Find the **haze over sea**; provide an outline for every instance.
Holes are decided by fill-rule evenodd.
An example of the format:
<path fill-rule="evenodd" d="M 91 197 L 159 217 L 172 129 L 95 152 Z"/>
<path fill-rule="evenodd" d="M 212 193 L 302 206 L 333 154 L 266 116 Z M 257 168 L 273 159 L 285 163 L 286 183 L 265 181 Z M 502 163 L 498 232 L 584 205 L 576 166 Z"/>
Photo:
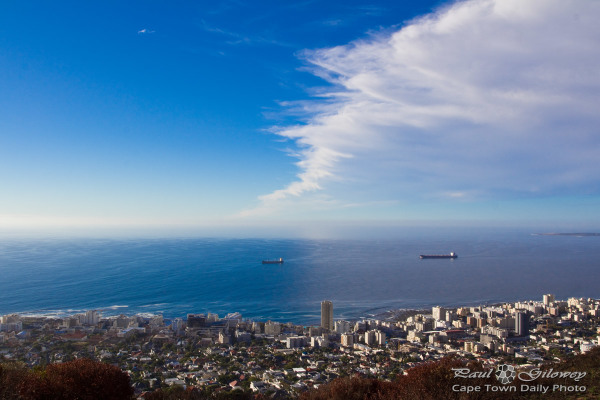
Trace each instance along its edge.
<path fill-rule="evenodd" d="M 600 237 L 536 236 L 524 230 L 487 230 L 419 229 L 391 238 L 363 240 L 257 239 L 219 239 L 197 238 L 156 239 L 6 239 L 0 242 L 0 313 L 67 314 L 89 309 L 101 309 L 104 315 L 144 313 L 161 313 L 166 317 L 182 317 L 189 313 L 219 313 L 240 312 L 246 318 L 306 324 L 318 324 L 321 300 L 333 300 L 335 318 L 356 319 L 393 309 L 429 307 L 433 305 L 457 306 L 541 298 L 544 293 L 554 293 L 559 300 L 569 297 L 599 297 L 600 267 Z M 452 250 L 460 256 L 455 260 L 419 260 L 419 254 L 448 253 Z M 284 265 L 261 265 L 261 259 L 285 258 Z"/>

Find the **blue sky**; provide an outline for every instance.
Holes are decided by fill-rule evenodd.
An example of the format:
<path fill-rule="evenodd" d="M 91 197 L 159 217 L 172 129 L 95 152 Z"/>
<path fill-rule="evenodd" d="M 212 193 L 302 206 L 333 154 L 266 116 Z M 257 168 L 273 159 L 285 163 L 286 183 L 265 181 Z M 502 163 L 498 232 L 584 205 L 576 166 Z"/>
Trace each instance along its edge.
<path fill-rule="evenodd" d="M 0 231 L 5 232 L 152 232 L 156 234 L 263 234 L 315 236 L 325 227 L 354 225 L 498 225 L 590 230 L 598 226 L 600 137 L 599 122 L 600 57 L 597 51 L 599 4 L 593 1 L 479 0 L 464 2 L 320 1 L 202 2 L 4 2 L 0 14 Z"/>

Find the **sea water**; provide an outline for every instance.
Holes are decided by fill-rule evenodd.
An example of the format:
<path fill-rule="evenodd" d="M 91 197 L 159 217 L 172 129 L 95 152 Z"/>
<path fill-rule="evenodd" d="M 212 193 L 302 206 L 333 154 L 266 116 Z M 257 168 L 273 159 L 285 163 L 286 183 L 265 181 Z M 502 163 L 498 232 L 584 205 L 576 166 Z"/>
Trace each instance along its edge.
<path fill-rule="evenodd" d="M 558 300 L 570 297 L 600 297 L 600 237 L 538 236 L 526 231 L 497 230 L 471 231 L 446 229 L 413 232 L 382 239 L 348 240 L 175 238 L 165 239 L 5 239 L 0 241 L 0 314 L 19 313 L 54 315 L 71 314 L 90 309 L 99 309 L 105 315 L 142 313 L 163 315 L 168 318 L 184 317 L 189 313 L 219 313 L 239 312 L 246 318 L 305 324 L 318 324 L 321 300 L 333 301 L 335 318 L 355 319 L 373 315 L 393 309 L 486 304 L 531 299 L 540 300 L 544 293 L 553 293 Z M 458 254 L 458 259 L 420 260 L 419 254 L 444 254 L 452 251 Z M 285 263 L 262 265 L 261 260 L 284 257 Z"/>

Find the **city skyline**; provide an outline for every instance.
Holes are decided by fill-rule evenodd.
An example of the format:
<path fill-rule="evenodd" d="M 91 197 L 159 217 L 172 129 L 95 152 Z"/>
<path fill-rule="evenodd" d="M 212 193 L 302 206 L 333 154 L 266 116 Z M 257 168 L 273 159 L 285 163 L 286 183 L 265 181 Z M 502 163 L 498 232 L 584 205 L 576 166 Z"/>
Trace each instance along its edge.
<path fill-rule="evenodd" d="M 479 393 L 509 391 L 527 398 L 529 393 L 593 393 L 598 390 L 592 361 L 598 358 L 600 302 L 596 299 L 570 297 L 566 300 L 555 299 L 554 294 L 544 294 L 541 300 L 529 300 L 482 306 L 435 307 L 418 310 L 402 310 L 396 315 L 372 315 L 354 320 L 336 320 L 334 332 L 319 326 L 243 318 L 240 313 L 230 313 L 222 317 L 215 314 L 187 314 L 187 318 L 165 319 L 162 314 L 102 315 L 96 311 L 50 317 L 15 314 L 0 315 L 0 346 L 6 359 L 35 370 L 59 364 L 63 367 L 73 365 L 73 359 L 97 366 L 110 364 L 126 376 L 124 387 L 137 394 L 162 391 L 166 387 L 203 393 L 214 390 L 238 392 L 237 397 L 252 398 L 255 393 L 277 392 L 280 398 L 295 398 L 304 393 L 317 393 L 329 384 L 340 385 L 340 378 L 366 379 L 398 384 L 406 376 L 413 376 L 421 368 L 435 366 L 438 373 L 449 360 L 455 365 L 426 382 L 424 386 L 435 386 L 434 398 L 445 392 Z M 471 375 L 474 358 L 482 365 L 477 375 Z M 467 386 L 469 379 L 488 378 L 487 383 L 475 379 L 478 386 Z M 6 387 L 19 388 L 19 384 L 5 378 Z M 557 379 L 554 384 L 546 379 L 535 381 L 540 377 Z M 517 375 L 519 384 L 508 387 Z M 421 398 L 427 389 L 422 387 L 418 392 Z M 378 389 L 375 395 L 380 398 L 383 390 Z M 581 368 L 573 364 L 582 359 Z M 399 398 L 395 390 L 391 398 Z M 55 393 L 64 393 L 60 386 Z"/>
<path fill-rule="evenodd" d="M 513 226 L 554 231 L 595 231 L 600 221 L 597 208 L 600 193 L 598 115 L 597 21 L 600 5 L 588 0 L 554 1 L 475 0 L 454 2 L 433 1 L 405 4 L 383 1 L 261 3 L 253 6 L 232 2 L 172 6 L 158 3 L 47 4 L 40 2 L 6 4 L 0 19 L 0 177 L 4 187 L 0 203 L 0 235 L 154 235 L 324 237 L 387 235 L 405 227 L 456 226 Z"/>

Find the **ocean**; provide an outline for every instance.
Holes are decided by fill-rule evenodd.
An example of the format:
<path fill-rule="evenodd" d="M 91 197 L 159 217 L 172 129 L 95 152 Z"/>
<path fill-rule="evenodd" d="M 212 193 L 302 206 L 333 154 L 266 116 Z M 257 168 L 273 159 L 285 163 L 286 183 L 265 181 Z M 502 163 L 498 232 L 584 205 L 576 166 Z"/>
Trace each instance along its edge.
<path fill-rule="evenodd" d="M 530 299 L 541 300 L 543 293 L 553 293 L 558 300 L 570 297 L 600 297 L 600 237 L 536 236 L 533 232 L 509 230 L 455 230 L 447 228 L 412 230 L 393 238 L 360 240 L 242 239 L 181 238 L 159 239 L 4 239 L 0 241 L 0 314 L 19 313 L 42 315 L 66 315 L 90 309 L 102 310 L 103 315 L 128 314 L 162 314 L 167 318 L 184 317 L 189 313 L 219 313 L 240 312 L 244 318 L 290 322 L 307 325 L 319 323 L 320 301 L 327 299 L 334 303 L 334 318 L 355 319 L 372 316 L 395 309 L 486 304 Z M 458 254 L 458 259 L 420 260 L 419 254 L 444 254 L 452 251 Z M 280 258 L 286 261 L 280 265 L 262 265 L 261 260 Z"/>

